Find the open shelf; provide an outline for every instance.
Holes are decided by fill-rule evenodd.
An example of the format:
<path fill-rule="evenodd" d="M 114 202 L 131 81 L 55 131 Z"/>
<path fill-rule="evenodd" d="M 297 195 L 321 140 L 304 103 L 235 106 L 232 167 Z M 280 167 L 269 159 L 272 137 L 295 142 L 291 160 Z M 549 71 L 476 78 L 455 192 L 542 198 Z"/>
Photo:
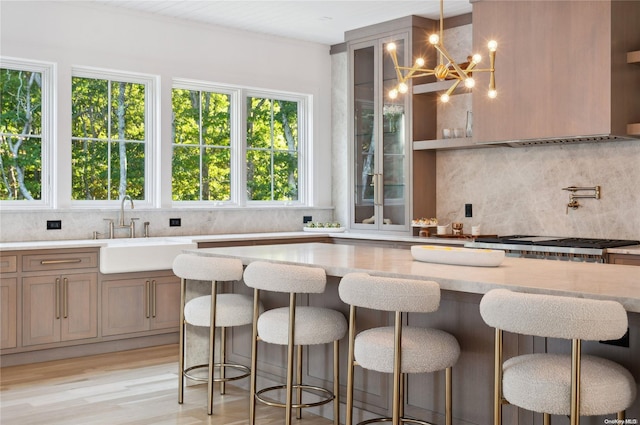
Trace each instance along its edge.
<path fill-rule="evenodd" d="M 436 149 L 440 150 L 451 149 L 459 149 L 466 148 L 479 147 L 474 144 L 471 137 L 461 138 L 439 139 L 430 140 L 413 141 L 413 150 L 425 150 Z"/>
<path fill-rule="evenodd" d="M 632 64 L 640 64 L 640 50 L 636 51 L 632 51 L 627 53 L 627 63 Z"/>

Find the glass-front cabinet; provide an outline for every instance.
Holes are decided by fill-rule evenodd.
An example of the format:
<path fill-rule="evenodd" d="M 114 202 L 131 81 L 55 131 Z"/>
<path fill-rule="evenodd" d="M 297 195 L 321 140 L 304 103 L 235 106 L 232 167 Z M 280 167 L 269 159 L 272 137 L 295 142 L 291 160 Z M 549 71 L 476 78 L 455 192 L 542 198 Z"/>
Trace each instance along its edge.
<path fill-rule="evenodd" d="M 389 90 L 397 85 L 396 73 L 392 59 L 386 52 L 387 43 L 395 42 L 399 64 L 407 63 L 408 32 L 379 38 L 350 44 L 351 96 L 350 108 L 353 115 L 350 132 L 352 161 L 353 167 L 351 175 L 353 189 L 350 220 L 350 229 L 366 230 L 409 231 L 411 221 L 410 202 L 411 178 L 410 104 L 411 95 L 398 96 L 395 100 L 388 97 Z"/>

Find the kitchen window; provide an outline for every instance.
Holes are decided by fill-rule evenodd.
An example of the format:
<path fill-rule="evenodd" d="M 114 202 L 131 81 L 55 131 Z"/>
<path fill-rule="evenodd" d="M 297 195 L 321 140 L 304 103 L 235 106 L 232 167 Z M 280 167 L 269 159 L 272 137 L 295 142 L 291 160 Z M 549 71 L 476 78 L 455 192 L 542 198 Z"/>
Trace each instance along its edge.
<path fill-rule="evenodd" d="M 301 159 L 306 140 L 308 96 L 254 90 L 175 79 L 172 95 L 173 118 L 172 127 L 173 146 L 172 161 L 172 200 L 182 206 L 266 205 L 299 204 L 304 203 L 304 165 Z"/>
<path fill-rule="evenodd" d="M 93 206 L 100 202 L 105 203 L 121 199 L 125 194 L 142 203 L 152 203 L 154 177 L 152 164 L 153 146 L 154 101 L 155 77 L 126 73 L 79 68 L 72 69 L 72 135 L 72 200 L 76 204 L 88 203 Z"/>
<path fill-rule="evenodd" d="M 0 61 L 0 183 L 0 204 L 4 207 L 17 208 L 50 208 L 54 198 L 48 189 L 54 186 L 52 168 L 54 153 L 53 149 L 54 121 L 53 117 L 54 93 L 53 83 L 56 65 L 49 63 L 2 57 Z"/>

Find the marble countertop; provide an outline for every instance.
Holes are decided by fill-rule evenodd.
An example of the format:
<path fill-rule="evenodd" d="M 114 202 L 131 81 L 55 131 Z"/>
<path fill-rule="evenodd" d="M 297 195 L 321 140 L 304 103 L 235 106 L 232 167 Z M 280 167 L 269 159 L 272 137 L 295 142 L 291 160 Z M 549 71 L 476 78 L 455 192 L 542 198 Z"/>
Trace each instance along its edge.
<path fill-rule="evenodd" d="M 322 236 L 328 236 L 335 239 L 370 240 L 424 244 L 435 244 L 458 245 L 462 246 L 469 240 L 451 238 L 407 236 L 388 234 L 357 232 L 346 231 L 341 233 L 329 232 L 325 233 L 297 231 L 298 232 L 275 232 L 232 234 L 193 235 L 187 236 L 169 236 L 153 237 L 148 239 L 169 239 L 179 241 L 197 243 L 254 240 L 283 239 L 301 239 Z M 17 242 L 6 242 L 0 243 L 0 252 L 5 251 L 43 249 L 79 248 L 89 248 L 106 246 L 110 240 L 102 239 L 97 240 L 86 239 L 82 240 L 52 240 Z M 634 246 L 607 249 L 609 253 L 640 255 L 640 244 Z M 118 242 L 127 238 L 119 238 Z"/>
<path fill-rule="evenodd" d="M 431 238 L 365 233 L 354 233 L 350 232 L 336 233 L 329 232 L 325 233 L 297 231 L 299 232 L 277 232 L 230 234 L 198 235 L 188 236 L 169 236 L 149 238 L 147 239 L 166 239 L 196 243 L 213 242 L 224 242 L 254 240 L 283 239 L 297 239 L 314 238 L 320 236 L 329 236 L 333 238 L 389 241 L 418 243 L 423 244 L 440 244 L 463 245 L 466 241 L 462 239 L 457 240 L 438 238 Z M 89 239 L 85 240 L 52 240 L 42 241 L 8 242 L 0 243 L 0 251 L 73 248 L 89 248 L 106 246 L 111 240 L 104 239 L 94 240 Z M 125 241 L 127 238 L 119 238 L 115 241 Z"/>
<path fill-rule="evenodd" d="M 615 300 L 623 304 L 627 311 L 640 313 L 640 273 L 637 266 L 630 266 L 594 263 L 511 258 L 507 257 L 499 267 L 474 267 L 427 263 L 413 260 L 410 250 L 377 247 L 314 243 L 297 243 L 297 244 L 250 246 L 199 249 L 186 251 L 200 255 L 233 257 L 242 259 L 245 264 L 258 260 L 310 265 L 323 267 L 328 275 L 341 277 L 350 272 L 368 272 L 373 274 L 393 277 L 420 278 L 437 281 L 443 290 L 483 294 L 494 288 L 507 288 L 520 291 L 578 297 Z"/>

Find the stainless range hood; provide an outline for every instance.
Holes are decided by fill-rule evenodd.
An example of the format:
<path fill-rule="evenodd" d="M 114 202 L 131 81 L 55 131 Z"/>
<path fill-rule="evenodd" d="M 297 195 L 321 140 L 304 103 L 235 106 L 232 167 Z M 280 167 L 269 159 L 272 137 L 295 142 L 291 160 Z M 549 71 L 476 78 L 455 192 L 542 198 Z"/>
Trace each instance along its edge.
<path fill-rule="evenodd" d="M 593 136 L 580 136 L 562 137 L 546 139 L 528 139 L 508 141 L 491 142 L 479 143 L 479 145 L 497 145 L 515 147 L 546 146 L 571 144 L 590 143 L 610 142 L 619 141 L 624 141 L 639 140 L 631 136 L 598 135 Z"/>
<path fill-rule="evenodd" d="M 640 1 L 585 0 L 576 2 L 525 0 L 517 1 L 477 0 L 473 2 L 473 51 L 480 51 L 488 37 L 497 38 L 499 46 L 495 75 L 498 94 L 497 99 L 489 99 L 483 94 L 488 82 L 485 75 L 478 74 L 472 102 L 474 118 L 473 140 L 476 145 L 543 146 L 566 144 L 626 141 L 640 139 L 640 58 Z"/>

